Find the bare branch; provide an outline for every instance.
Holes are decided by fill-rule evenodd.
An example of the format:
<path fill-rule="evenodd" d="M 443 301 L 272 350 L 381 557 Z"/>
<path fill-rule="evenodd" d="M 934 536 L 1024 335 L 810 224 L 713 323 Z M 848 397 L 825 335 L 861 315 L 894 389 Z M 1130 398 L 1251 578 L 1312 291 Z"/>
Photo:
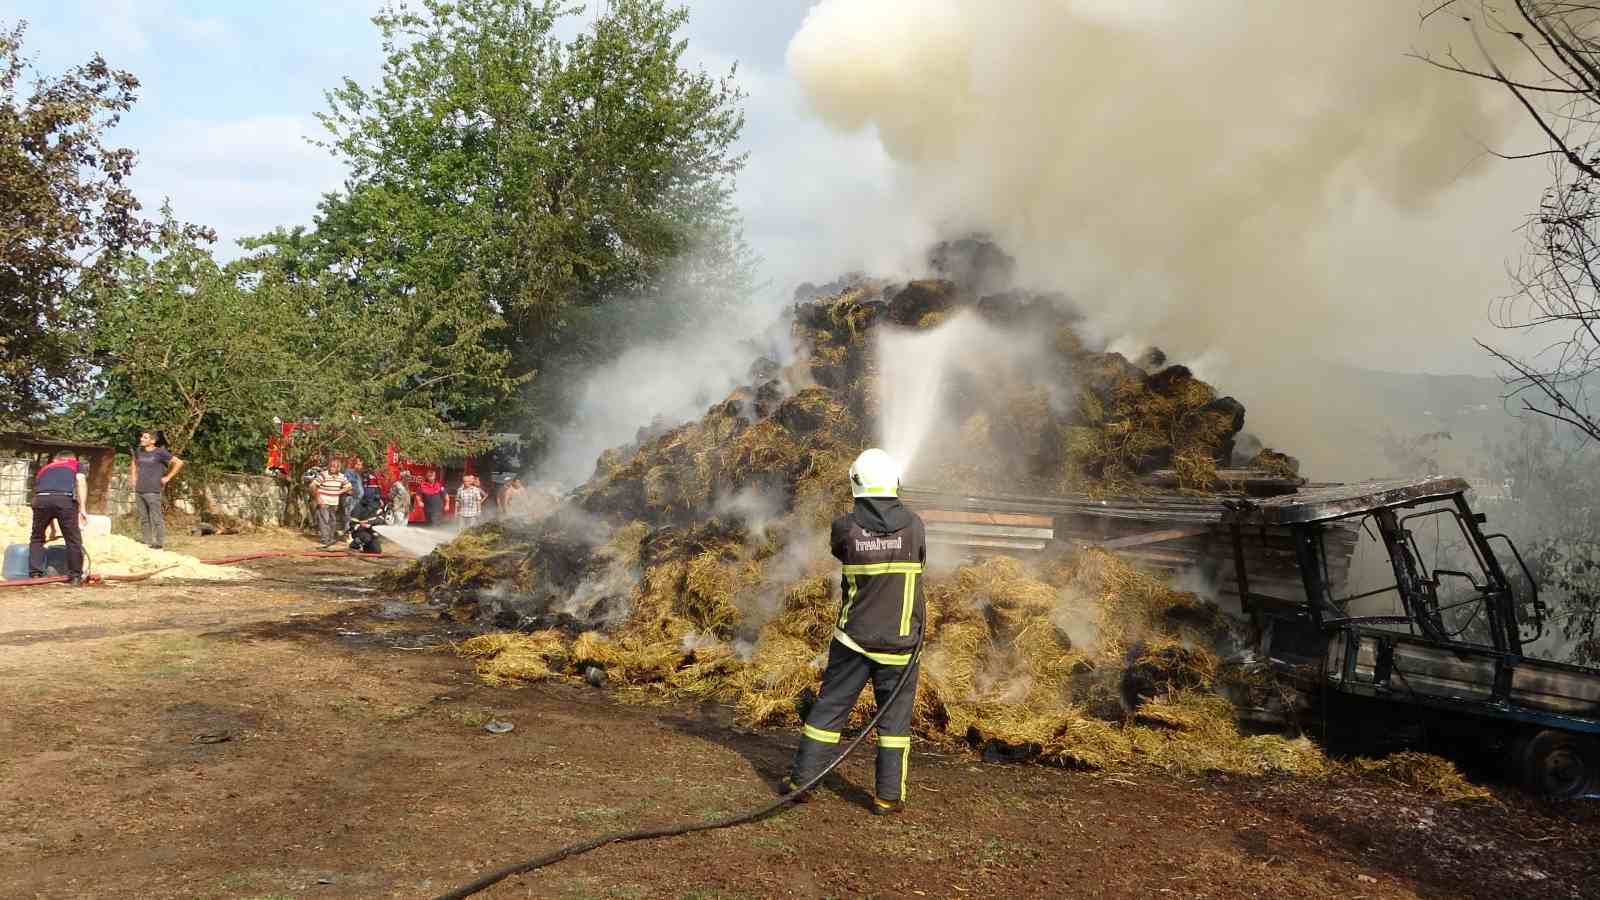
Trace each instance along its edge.
<path fill-rule="evenodd" d="M 1430 18 L 1458 2 L 1458 0 L 1443 0 L 1426 12 L 1420 15 L 1419 24 L 1424 23 Z"/>
<path fill-rule="evenodd" d="M 1579 156 L 1551 127 L 1535 106 L 1531 103 L 1520 89 L 1508 78 L 1482 44 L 1481 38 L 1474 31 L 1474 37 L 1488 64 L 1498 80 L 1513 94 L 1529 115 L 1558 149 L 1568 162 L 1592 178 L 1600 179 L 1600 171 Z"/>
<path fill-rule="evenodd" d="M 1423 54 L 1409 53 L 1405 55 L 1441 70 L 1510 85 L 1526 91 L 1557 94 L 1583 95 L 1588 93 L 1588 89 L 1581 87 L 1554 87 L 1546 85 L 1538 85 L 1522 82 L 1509 81 L 1495 74 L 1478 71 L 1464 66 L 1447 64 Z"/>

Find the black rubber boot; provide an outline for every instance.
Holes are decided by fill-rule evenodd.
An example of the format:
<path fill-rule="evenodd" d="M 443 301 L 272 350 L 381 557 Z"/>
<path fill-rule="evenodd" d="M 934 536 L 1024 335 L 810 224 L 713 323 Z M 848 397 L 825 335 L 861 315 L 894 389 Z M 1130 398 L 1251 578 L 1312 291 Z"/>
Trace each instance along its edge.
<path fill-rule="evenodd" d="M 904 811 L 905 807 L 903 801 L 889 801 L 880 799 L 875 797 L 872 803 L 872 814 L 880 816 L 897 815 Z"/>

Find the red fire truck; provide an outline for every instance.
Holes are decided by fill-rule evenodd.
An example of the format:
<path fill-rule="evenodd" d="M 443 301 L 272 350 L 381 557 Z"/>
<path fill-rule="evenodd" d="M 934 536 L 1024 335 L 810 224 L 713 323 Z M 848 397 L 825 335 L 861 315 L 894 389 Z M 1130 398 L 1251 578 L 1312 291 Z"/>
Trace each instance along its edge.
<path fill-rule="evenodd" d="M 492 435 L 497 445 L 491 451 L 477 456 L 468 455 L 440 462 L 416 461 L 403 456 L 392 442 L 387 443 L 382 463 L 365 467 L 368 485 L 376 487 L 387 500 L 395 481 L 405 482 L 412 509 L 391 511 L 391 521 L 396 523 L 402 520 L 415 524 L 425 521 L 417 487 L 431 471 L 443 485 L 447 494 L 453 494 L 460 486 L 465 475 L 479 475 L 492 505 L 498 494 L 498 486 L 516 475 L 521 469 L 521 436 L 505 434 Z M 267 472 L 280 477 L 288 477 L 289 467 L 284 453 L 285 445 L 296 433 L 314 431 L 318 424 L 305 422 L 278 422 L 279 433 L 269 438 L 267 448 Z M 454 504 L 447 504 L 446 519 L 454 517 Z"/>

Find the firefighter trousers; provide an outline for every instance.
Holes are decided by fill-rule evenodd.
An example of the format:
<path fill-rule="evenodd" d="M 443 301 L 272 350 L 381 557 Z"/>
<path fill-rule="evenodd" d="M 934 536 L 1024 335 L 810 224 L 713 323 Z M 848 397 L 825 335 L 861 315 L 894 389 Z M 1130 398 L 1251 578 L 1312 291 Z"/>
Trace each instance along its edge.
<path fill-rule="evenodd" d="M 796 784 L 803 784 L 823 769 L 837 754 L 844 727 L 864 684 L 871 678 L 877 707 L 885 710 L 877 726 L 876 796 L 884 801 L 904 801 L 906 793 L 906 776 L 909 765 L 910 729 L 916 693 L 918 663 L 906 664 L 910 654 L 861 654 L 835 639 L 831 642 L 820 695 L 807 716 L 791 776 Z M 886 710 L 884 703 L 903 680 L 907 683 Z"/>

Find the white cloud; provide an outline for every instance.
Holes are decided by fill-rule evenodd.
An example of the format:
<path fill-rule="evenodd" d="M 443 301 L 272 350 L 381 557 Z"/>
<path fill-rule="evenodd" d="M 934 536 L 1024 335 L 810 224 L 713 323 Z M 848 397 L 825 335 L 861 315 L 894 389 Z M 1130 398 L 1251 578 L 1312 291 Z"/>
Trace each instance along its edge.
<path fill-rule="evenodd" d="M 131 54 L 142 54 L 149 45 L 141 20 L 141 13 L 135 0 L 102 0 L 95 18 L 97 36 L 102 40 L 109 42 L 108 55 L 119 51 Z"/>
<path fill-rule="evenodd" d="M 224 121 L 180 121 L 171 123 L 143 146 L 134 184 L 147 208 L 153 211 L 168 196 L 179 219 L 212 226 L 219 234 L 218 252 L 225 257 L 238 255 L 234 242 L 240 237 L 262 233 L 280 225 L 309 224 L 321 195 L 340 186 L 345 166 L 304 139 L 320 132 L 320 125 L 310 116 L 264 115 Z"/>
<path fill-rule="evenodd" d="M 188 41 L 199 43 L 217 43 L 232 37 L 230 27 L 218 16 L 195 17 L 176 15 L 170 19 L 179 34 Z"/>

